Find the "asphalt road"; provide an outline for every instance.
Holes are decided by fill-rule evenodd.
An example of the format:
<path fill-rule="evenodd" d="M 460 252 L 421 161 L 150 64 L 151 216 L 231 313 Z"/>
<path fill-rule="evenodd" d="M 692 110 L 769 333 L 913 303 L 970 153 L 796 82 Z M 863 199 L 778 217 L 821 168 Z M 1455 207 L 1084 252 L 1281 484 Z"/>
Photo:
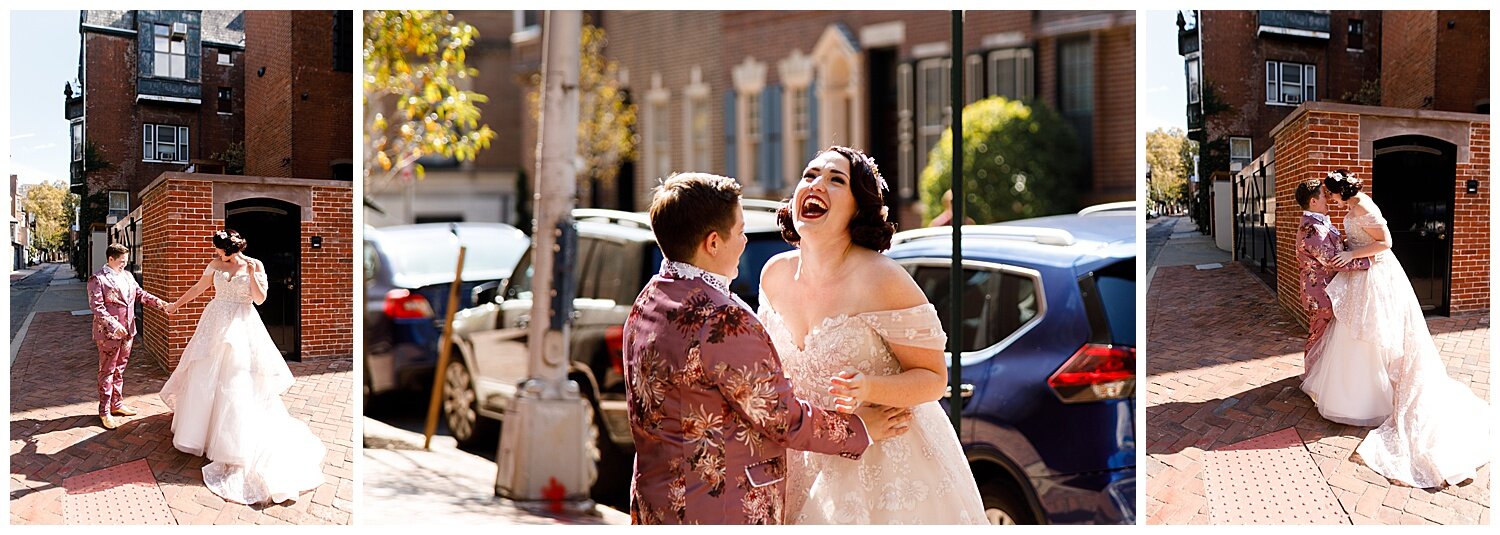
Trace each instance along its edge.
<path fill-rule="evenodd" d="M 51 263 L 41 265 L 36 272 L 19 281 L 12 283 L 10 289 L 10 310 L 11 314 L 10 337 L 13 340 L 43 292 L 47 289 L 60 265 Z"/>
<path fill-rule="evenodd" d="M 1156 259 L 1170 238 L 1176 223 L 1182 217 L 1169 216 L 1158 218 L 1149 222 L 1146 231 L 1147 255 L 1147 266 L 1148 270 L 1156 265 Z"/>

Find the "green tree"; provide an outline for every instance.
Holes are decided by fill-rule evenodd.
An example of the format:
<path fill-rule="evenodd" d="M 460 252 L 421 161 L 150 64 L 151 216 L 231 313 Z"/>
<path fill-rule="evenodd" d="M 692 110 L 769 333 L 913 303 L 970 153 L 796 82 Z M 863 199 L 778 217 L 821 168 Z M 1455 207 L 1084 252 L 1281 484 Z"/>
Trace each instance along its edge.
<path fill-rule="evenodd" d="M 1188 180 L 1193 168 L 1193 159 L 1197 153 L 1197 143 L 1187 138 L 1182 130 L 1174 127 L 1169 129 L 1159 128 L 1148 133 L 1146 140 L 1146 162 L 1151 172 L 1151 177 L 1148 183 L 1148 199 L 1153 206 L 1178 206 L 1187 201 Z"/>
<path fill-rule="evenodd" d="M 608 58 L 604 52 L 607 42 L 605 29 L 586 23 L 582 29 L 580 46 L 578 152 L 580 165 L 577 170 L 579 198 L 589 199 L 596 190 L 614 188 L 621 162 L 635 158 L 636 140 L 633 130 L 636 123 L 636 106 L 626 100 L 626 93 L 619 79 L 617 62 Z M 534 74 L 531 79 L 528 101 L 533 119 L 540 121 L 540 98 L 541 74 Z"/>
<path fill-rule="evenodd" d="M 485 95 L 460 88 L 467 79 L 477 75 L 477 70 L 466 66 L 466 51 L 478 39 L 478 32 L 446 11 L 420 10 L 366 11 L 364 48 L 365 188 L 367 192 L 379 191 L 396 181 L 423 178 L 424 170 L 417 160 L 425 156 L 449 157 L 462 161 L 474 159 L 479 151 L 488 147 L 495 132 L 480 122 L 481 112 L 478 105 L 488 101 Z"/>
<path fill-rule="evenodd" d="M 1073 134 L 1059 115 L 1044 105 L 1032 105 L 1000 97 L 992 97 L 969 105 L 963 109 L 964 160 L 966 215 L 981 224 L 1060 213 L 1076 209 L 1078 197 L 1076 176 L 1081 170 L 1079 149 Z M 941 198 L 951 185 L 952 130 L 946 130 L 929 154 L 927 167 L 921 172 L 920 183 L 925 210 L 924 223 L 928 223 L 942 211 Z"/>
<path fill-rule="evenodd" d="M 33 238 L 33 253 L 66 251 L 71 248 L 71 225 L 77 201 L 69 191 L 67 184 L 59 181 L 33 185 L 27 189 L 24 201 L 24 208 L 28 214 L 34 215 L 36 222 Z"/>
<path fill-rule="evenodd" d="M 224 173 L 228 175 L 243 175 L 245 163 L 245 150 L 243 142 L 235 142 L 227 147 L 224 152 L 214 153 L 211 158 L 219 161 L 224 164 Z"/>

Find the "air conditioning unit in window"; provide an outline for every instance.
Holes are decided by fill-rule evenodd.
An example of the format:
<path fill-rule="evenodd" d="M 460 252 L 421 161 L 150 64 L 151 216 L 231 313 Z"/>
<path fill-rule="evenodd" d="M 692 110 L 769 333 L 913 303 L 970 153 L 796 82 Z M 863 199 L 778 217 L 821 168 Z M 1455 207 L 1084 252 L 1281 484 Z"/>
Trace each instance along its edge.
<path fill-rule="evenodd" d="M 1284 96 L 1285 103 L 1296 105 L 1302 103 L 1302 97 L 1299 95 L 1288 95 Z"/>
<path fill-rule="evenodd" d="M 186 36 L 188 28 L 186 23 L 179 22 L 175 22 L 172 26 L 172 32 L 173 36 Z"/>

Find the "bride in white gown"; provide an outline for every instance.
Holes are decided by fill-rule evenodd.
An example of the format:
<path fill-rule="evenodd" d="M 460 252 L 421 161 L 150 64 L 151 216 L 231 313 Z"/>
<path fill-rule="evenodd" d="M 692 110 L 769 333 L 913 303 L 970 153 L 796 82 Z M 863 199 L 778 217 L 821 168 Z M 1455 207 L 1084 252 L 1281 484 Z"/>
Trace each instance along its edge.
<path fill-rule="evenodd" d="M 760 316 L 798 396 L 821 408 L 848 411 L 861 403 L 911 408 L 913 415 L 909 432 L 873 444 L 859 460 L 808 452 L 788 451 L 786 517 L 793 524 L 985 524 L 986 518 L 982 500 L 958 438 L 938 401 L 946 390 L 945 335 L 934 307 L 900 265 L 877 252 L 889 247 L 893 227 L 887 222 L 881 191 L 885 187 L 872 160 L 858 150 L 833 146 L 810 162 L 789 203 L 778 214 L 785 237 L 799 248 L 770 259 L 763 271 Z"/>
<path fill-rule="evenodd" d="M 1324 354 L 1317 365 L 1329 375 L 1357 373 L 1371 362 L 1383 366 L 1390 385 L 1389 413 L 1355 450 L 1367 466 L 1386 477 L 1417 488 L 1434 488 L 1471 479 L 1490 458 L 1490 408 L 1465 385 L 1451 378 L 1430 334 L 1410 280 L 1390 249 L 1390 231 L 1376 204 L 1360 190 L 1360 180 L 1339 169 L 1323 181 L 1333 205 L 1347 205 L 1351 212 L 1344 218 L 1345 235 L 1351 248 L 1338 256 L 1340 265 L 1361 257 L 1371 257 L 1370 270 L 1341 272 L 1326 287 L 1335 317 Z M 1336 390 L 1324 393 L 1319 405 L 1331 398 L 1361 397 Z M 1317 370 L 1309 373 L 1307 381 L 1313 381 Z"/>
<path fill-rule="evenodd" d="M 211 285 L 215 290 L 177 366 L 159 394 L 173 412 L 173 445 L 182 452 L 207 457 L 211 462 L 202 468 L 204 483 L 215 495 L 241 504 L 277 503 L 296 498 L 301 492 L 315 488 L 323 482 L 322 466 L 326 448 L 304 423 L 289 415 L 280 397 L 295 381 L 254 306 L 265 301 L 268 283 L 262 262 L 240 254 L 246 243 L 234 230 L 216 232 L 213 240 L 219 256 L 204 270 L 201 280 L 168 309 L 173 311 L 196 298 Z"/>

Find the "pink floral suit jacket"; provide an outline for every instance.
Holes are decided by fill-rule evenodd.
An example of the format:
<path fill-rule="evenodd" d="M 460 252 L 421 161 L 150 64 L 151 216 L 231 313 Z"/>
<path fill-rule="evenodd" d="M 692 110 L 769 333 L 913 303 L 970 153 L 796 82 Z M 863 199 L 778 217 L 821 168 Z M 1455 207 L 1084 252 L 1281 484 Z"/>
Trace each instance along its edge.
<path fill-rule="evenodd" d="M 785 456 L 787 448 L 859 458 L 871 443 L 862 421 L 857 417 L 818 409 L 795 397 L 770 338 L 753 313 L 725 289 L 694 273 L 681 274 L 667 262 L 640 294 L 624 327 L 624 357 L 628 410 L 636 451 L 630 508 L 633 524 L 780 524 L 783 520 Z"/>
<path fill-rule="evenodd" d="M 1309 330 L 1306 368 L 1310 369 L 1318 356 L 1313 348 L 1322 337 L 1333 318 L 1331 301 L 1326 291 L 1328 284 L 1339 271 L 1368 270 L 1372 264 L 1370 258 L 1359 258 L 1343 266 L 1335 265 L 1334 260 L 1337 255 L 1345 250 L 1344 241 L 1336 228 L 1325 219 L 1304 213 L 1300 224 L 1297 256 L 1300 266 L 1303 305 L 1308 314 Z"/>
<path fill-rule="evenodd" d="M 136 335 L 134 306 L 138 301 L 146 305 L 164 308 L 167 303 L 139 287 L 130 273 L 115 273 L 107 266 L 103 266 L 91 276 L 87 284 L 90 307 L 93 312 L 93 324 L 92 331 L 94 340 L 120 340 L 132 338 Z M 127 334 L 123 337 L 116 336 L 116 327 L 123 328 Z"/>

